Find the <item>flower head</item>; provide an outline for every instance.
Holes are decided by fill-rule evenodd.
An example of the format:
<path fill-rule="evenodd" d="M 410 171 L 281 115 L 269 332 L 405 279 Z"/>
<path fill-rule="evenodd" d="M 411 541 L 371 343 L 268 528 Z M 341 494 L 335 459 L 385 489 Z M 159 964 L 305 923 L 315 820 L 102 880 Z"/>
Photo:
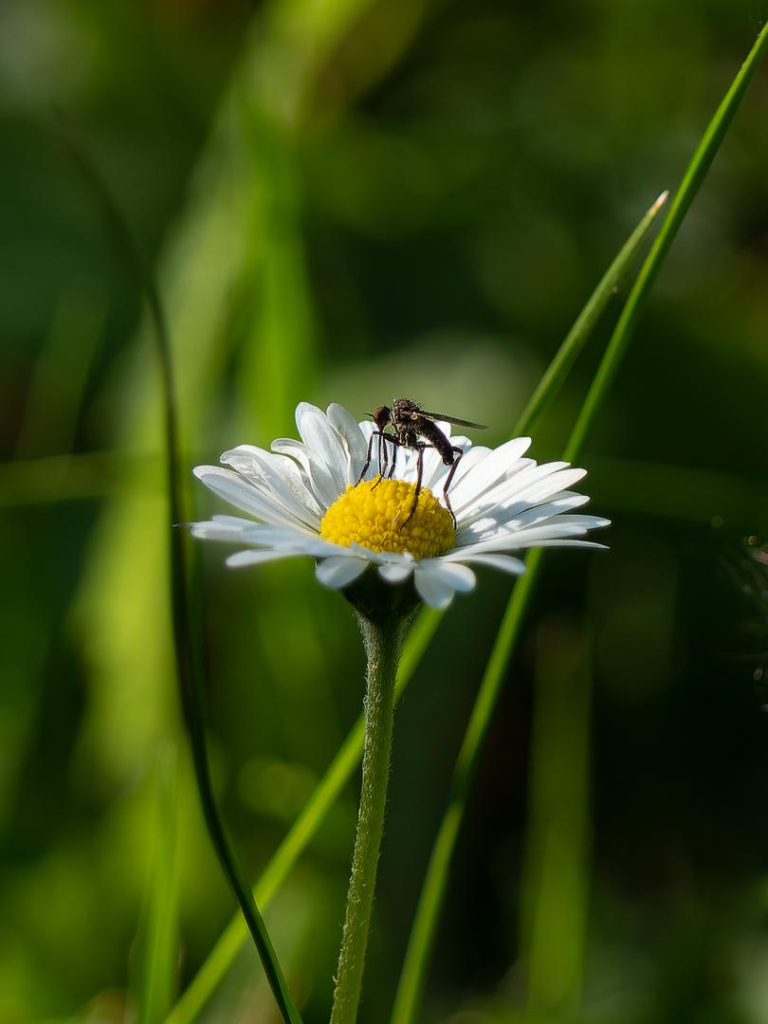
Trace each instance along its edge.
<path fill-rule="evenodd" d="M 473 445 L 467 437 L 453 436 L 450 443 L 463 453 L 449 488 L 455 523 L 444 503 L 443 489 L 451 469 L 431 447 L 424 452 L 422 488 L 417 496 L 417 452 L 401 447 L 392 479 L 379 477 L 379 436 L 373 439 L 373 458 L 361 479 L 375 425 L 365 420 L 359 424 L 345 408 L 333 403 L 326 412 L 304 402 L 297 407 L 296 420 L 301 440 L 277 439 L 268 451 L 244 444 L 222 454 L 223 467 L 201 466 L 194 471 L 207 487 L 252 518 L 216 514 L 211 521 L 192 524 L 193 536 L 233 543 L 242 549 L 227 557 L 227 564 L 236 568 L 303 554 L 317 559 L 316 576 L 322 584 L 337 589 L 350 585 L 372 564 L 382 579 L 394 585 L 412 578 L 419 597 L 432 607 L 446 608 L 456 591 L 471 591 L 477 581 L 470 565 L 487 565 L 515 575 L 524 571 L 524 562 L 508 553 L 537 546 L 604 546 L 584 539 L 590 530 L 608 525 L 608 520 L 572 512 L 590 499 L 569 489 L 586 474 L 560 461 L 541 465 L 524 456 L 531 439 L 515 438 L 494 449 Z M 437 424 L 450 437 L 450 423 Z"/>

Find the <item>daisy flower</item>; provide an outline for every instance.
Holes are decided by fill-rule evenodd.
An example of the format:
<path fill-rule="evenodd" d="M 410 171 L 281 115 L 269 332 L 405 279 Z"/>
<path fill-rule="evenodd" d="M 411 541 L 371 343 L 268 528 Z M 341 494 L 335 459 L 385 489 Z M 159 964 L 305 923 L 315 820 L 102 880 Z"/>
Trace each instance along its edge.
<path fill-rule="evenodd" d="M 604 547 L 585 538 L 590 530 L 608 525 L 609 520 L 573 512 L 590 500 L 571 489 L 587 472 L 559 461 L 540 465 L 525 456 L 531 438 L 514 438 L 493 449 L 472 444 L 468 437 L 452 436 L 450 423 L 437 424 L 463 454 L 448 493 L 457 524 L 444 504 L 443 490 L 449 469 L 433 448 L 424 452 L 422 488 L 411 516 L 416 485 L 416 451 L 400 448 L 393 478 L 379 479 L 379 437 L 375 438 L 369 467 L 361 480 L 374 423 L 357 421 L 342 405 L 331 404 L 326 411 L 302 402 L 295 412 L 300 441 L 282 438 L 272 442 L 271 451 L 243 444 L 221 455 L 222 466 L 198 466 L 193 472 L 209 489 L 249 517 L 214 515 L 212 520 L 192 524 L 193 536 L 232 543 L 241 548 L 225 560 L 230 567 L 245 567 L 300 555 L 316 559 L 316 576 L 321 583 L 336 590 L 349 586 L 371 565 L 381 578 L 394 586 L 412 578 L 419 598 L 434 608 L 447 608 L 456 592 L 472 591 L 477 581 L 471 565 L 489 566 L 514 575 L 524 572 L 524 562 L 509 552 L 544 546 Z"/>

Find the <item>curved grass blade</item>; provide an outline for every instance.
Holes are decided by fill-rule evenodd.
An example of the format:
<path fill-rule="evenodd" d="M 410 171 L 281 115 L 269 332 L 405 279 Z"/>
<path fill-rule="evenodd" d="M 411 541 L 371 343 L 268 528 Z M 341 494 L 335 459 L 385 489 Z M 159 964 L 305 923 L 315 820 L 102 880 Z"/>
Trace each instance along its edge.
<path fill-rule="evenodd" d="M 412 1024 L 418 1017 L 438 920 L 445 892 L 451 858 L 466 805 L 467 797 L 502 686 L 504 675 L 517 642 L 529 598 L 541 563 L 542 549 L 538 549 L 528 558 L 528 570 L 515 587 L 497 635 L 456 764 L 450 802 L 434 844 L 413 926 L 391 1020 L 393 1024 Z M 657 275 L 689 207 L 716 153 L 752 77 L 768 45 L 768 28 L 766 24 L 707 128 L 687 168 L 668 215 L 642 267 L 597 370 L 566 447 L 565 460 L 572 461 L 580 453 L 596 414 L 607 393 Z"/>
<path fill-rule="evenodd" d="M 217 808 L 209 765 L 204 723 L 204 705 L 200 665 L 191 622 L 187 591 L 188 571 L 186 545 L 187 535 L 183 529 L 171 529 L 170 546 L 171 599 L 176 671 L 205 821 L 218 857 L 246 920 L 280 1011 L 287 1024 L 300 1024 L 301 1017 L 293 1002 L 266 927 L 253 897 L 250 885 L 237 858 Z M 160 297 L 153 278 L 143 260 L 112 196 L 95 167 L 70 128 L 60 120 L 60 135 L 66 151 L 78 171 L 103 218 L 116 251 L 123 260 L 147 303 L 161 376 L 167 463 L 166 478 L 171 525 L 186 522 L 184 495 L 181 473 L 181 455 L 171 345 Z"/>
<path fill-rule="evenodd" d="M 584 345 L 611 298 L 618 289 L 657 215 L 666 202 L 670 192 L 666 191 L 659 196 L 646 213 L 615 258 L 583 308 L 539 382 L 514 428 L 513 434 L 526 434 L 536 426 L 542 415 L 553 402 Z"/>
<path fill-rule="evenodd" d="M 595 323 L 624 277 L 666 198 L 665 193 L 651 206 L 607 270 L 564 340 L 544 376 L 546 386 L 537 388 L 534 397 L 514 428 L 514 433 L 524 433 L 549 406 L 566 377 Z M 263 907 L 271 899 L 309 843 L 359 763 L 363 747 L 364 722 L 361 715 L 307 804 L 257 882 L 254 891 L 257 902 Z M 234 917 L 164 1024 L 187 1024 L 194 1019 L 211 996 L 236 956 L 246 936 L 241 920 Z M 419 613 L 405 643 L 398 678 L 398 697 L 407 686 L 443 615 L 434 609 L 424 608 Z"/>

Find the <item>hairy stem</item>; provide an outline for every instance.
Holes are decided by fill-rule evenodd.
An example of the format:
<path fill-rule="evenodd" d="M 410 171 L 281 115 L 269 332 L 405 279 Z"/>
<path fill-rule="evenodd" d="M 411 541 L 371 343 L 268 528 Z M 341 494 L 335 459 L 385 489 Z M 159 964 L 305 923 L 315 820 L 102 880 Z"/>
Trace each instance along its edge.
<path fill-rule="evenodd" d="M 367 685 L 365 703 L 365 738 L 362 772 L 362 783 L 356 836 L 331 1020 L 331 1024 L 355 1024 L 361 994 L 364 965 L 372 912 L 387 793 L 394 711 L 396 674 L 404 630 L 403 619 L 389 616 L 376 621 L 360 616 L 367 659 Z"/>

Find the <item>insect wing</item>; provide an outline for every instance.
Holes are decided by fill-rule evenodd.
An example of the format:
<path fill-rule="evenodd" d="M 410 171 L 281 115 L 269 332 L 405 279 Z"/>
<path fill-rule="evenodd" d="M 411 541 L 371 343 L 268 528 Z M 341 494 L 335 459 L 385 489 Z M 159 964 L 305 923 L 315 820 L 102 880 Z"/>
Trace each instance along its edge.
<path fill-rule="evenodd" d="M 422 410 L 421 414 L 433 420 L 441 420 L 449 423 L 453 425 L 473 429 L 488 429 L 487 425 L 483 425 L 443 414 L 444 413 L 430 412 Z"/>

